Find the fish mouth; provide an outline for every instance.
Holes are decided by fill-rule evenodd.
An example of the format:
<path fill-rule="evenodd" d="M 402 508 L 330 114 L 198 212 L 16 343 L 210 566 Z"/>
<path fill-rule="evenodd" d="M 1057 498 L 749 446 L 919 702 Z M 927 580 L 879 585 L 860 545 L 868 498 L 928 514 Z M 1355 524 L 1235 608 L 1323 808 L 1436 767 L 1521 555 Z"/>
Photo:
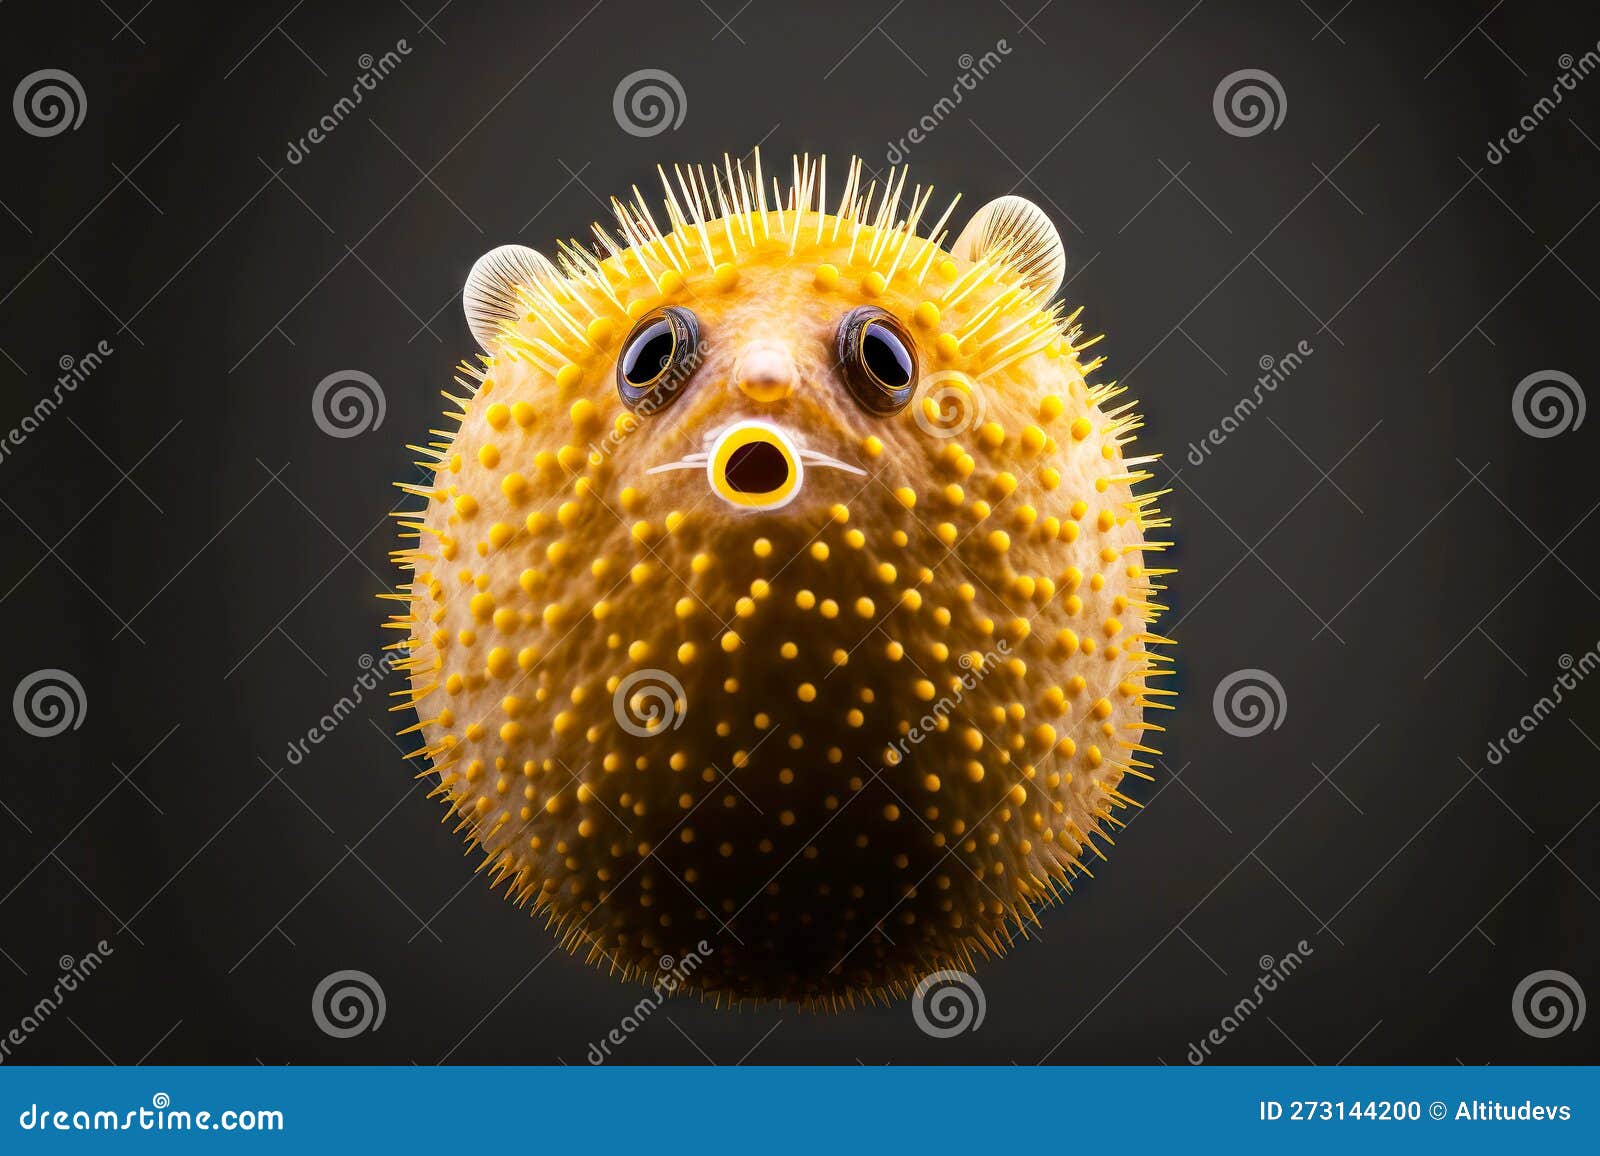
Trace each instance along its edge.
<path fill-rule="evenodd" d="M 704 470 L 710 489 L 727 504 L 741 509 L 761 511 L 777 510 L 795 500 L 804 486 L 807 467 L 829 469 L 865 476 L 865 471 L 816 450 L 804 448 L 790 431 L 770 422 L 754 419 L 737 421 L 712 436 L 708 450 L 650 469 L 649 474 L 680 469 Z"/>

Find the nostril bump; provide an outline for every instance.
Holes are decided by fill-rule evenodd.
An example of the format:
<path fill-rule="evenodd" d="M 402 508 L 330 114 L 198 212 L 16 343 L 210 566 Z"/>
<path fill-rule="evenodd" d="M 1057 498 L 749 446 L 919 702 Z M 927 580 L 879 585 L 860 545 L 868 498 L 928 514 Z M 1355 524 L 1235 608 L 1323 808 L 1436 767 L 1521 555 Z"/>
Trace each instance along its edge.
<path fill-rule="evenodd" d="M 795 374 L 793 363 L 787 352 L 781 348 L 761 346 L 749 350 L 741 357 L 736 376 L 739 388 L 754 400 L 765 402 L 780 400 L 791 392 Z"/>

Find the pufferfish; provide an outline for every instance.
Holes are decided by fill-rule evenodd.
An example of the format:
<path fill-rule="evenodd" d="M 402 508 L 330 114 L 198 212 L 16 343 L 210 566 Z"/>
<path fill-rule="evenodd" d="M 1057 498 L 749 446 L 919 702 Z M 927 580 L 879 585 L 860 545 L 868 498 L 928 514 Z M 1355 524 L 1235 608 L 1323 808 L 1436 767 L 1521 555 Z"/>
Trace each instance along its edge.
<path fill-rule="evenodd" d="M 593 245 L 562 243 L 556 260 L 511 244 L 482 256 L 464 288 L 464 312 L 484 354 L 460 366 L 449 429 L 422 448 L 427 484 L 399 484 L 426 504 L 401 515 L 404 613 L 392 617 L 410 684 L 396 710 L 414 708 L 437 795 L 506 896 L 546 918 L 564 946 L 626 978 L 652 983 L 664 970 L 718 1004 L 755 999 L 831 1009 L 903 994 L 927 976 L 1004 952 L 1110 843 L 1126 775 L 1150 778 L 1148 709 L 1171 707 L 1155 680 L 1172 670 L 1152 626 L 1160 610 L 1156 493 L 1134 494 L 1155 458 L 1125 453 L 1141 422 L 1115 383 L 1089 383 L 1103 362 L 1056 296 L 1067 265 L 1058 232 L 1038 206 L 1013 195 L 986 204 L 945 248 L 954 203 L 921 232 L 933 189 L 906 190 L 905 170 L 866 184 L 856 159 L 830 213 L 825 159 L 795 158 L 789 188 L 767 187 L 755 160 L 663 171 L 665 231 L 641 194 L 613 204 L 617 233 L 595 224 Z"/>

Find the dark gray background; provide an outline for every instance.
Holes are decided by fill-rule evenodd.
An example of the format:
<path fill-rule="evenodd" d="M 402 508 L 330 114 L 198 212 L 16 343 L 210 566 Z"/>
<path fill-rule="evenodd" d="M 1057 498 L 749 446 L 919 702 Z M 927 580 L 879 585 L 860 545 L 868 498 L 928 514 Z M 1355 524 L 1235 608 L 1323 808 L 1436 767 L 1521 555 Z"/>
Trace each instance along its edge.
<path fill-rule="evenodd" d="M 1066 236 L 1073 300 L 1149 414 L 1142 446 L 1164 451 L 1177 546 L 1172 615 L 1183 695 L 1157 781 L 1099 877 L 1046 917 L 1040 940 L 979 971 L 988 1013 L 980 1030 L 942 1041 L 920 1033 L 906 1004 L 833 1016 L 669 1003 L 616 1053 L 617 1062 L 1176 1062 L 1253 987 L 1260 959 L 1310 944 L 1307 965 L 1215 1052 L 1219 1063 L 1594 1061 L 1596 1025 L 1542 1041 L 1516 1028 L 1511 993 L 1526 974 L 1556 967 L 1596 993 L 1599 684 L 1585 684 L 1499 767 L 1483 754 L 1600 635 L 1593 463 L 1600 418 L 1551 439 L 1526 436 L 1512 420 L 1511 392 L 1528 373 L 1553 368 L 1594 389 L 1600 238 L 1600 77 L 1590 77 L 1499 166 L 1484 154 L 1554 84 L 1560 55 L 1594 48 L 1600 21 L 1565 4 L 1193 3 L 750 3 L 363 4 L 256 8 L 9 1 L 0 12 L 3 90 L 40 67 L 73 72 L 88 96 L 81 128 L 41 140 L 0 118 L 0 427 L 13 427 L 52 386 L 58 360 L 108 340 L 116 351 L 43 427 L 0 462 L 0 691 L 44 667 L 72 671 L 88 699 L 81 727 L 46 740 L 0 725 L 0 1031 L 18 1021 L 55 982 L 56 960 L 108 939 L 116 954 L 12 1056 L 12 1062 L 580 1062 L 641 994 L 556 951 L 543 927 L 490 893 L 387 736 L 394 719 L 371 701 L 298 767 L 284 753 L 352 684 L 378 644 L 394 503 L 456 359 L 473 350 L 456 302 L 470 262 L 490 245 L 581 234 L 609 195 L 652 183 L 657 161 L 716 159 L 725 150 L 860 152 L 871 165 L 957 81 L 961 59 L 1006 41 L 1012 52 L 911 155 L 914 176 L 977 203 L 1016 190 L 1048 207 Z M 344 967 L 371 972 L 387 995 L 382 1029 L 347 1041 L 324 1036 L 309 1013 L 317 981 Z M 672 71 L 688 99 L 682 127 L 647 140 L 623 133 L 612 114 L 613 87 L 641 67 Z M 1218 81 L 1243 67 L 1272 72 L 1288 96 L 1283 125 L 1247 139 L 1223 133 L 1211 110 Z M 372 373 L 388 400 L 381 429 L 335 440 L 313 422 L 311 390 L 344 368 Z M 1243 667 L 1271 671 L 1288 701 L 1279 729 L 1235 739 L 1212 716 L 1213 688 Z M 1252 387 L 1258 361 L 1306 339 L 1315 353 L 1203 466 L 1184 455 Z M 405 38 L 413 52 L 301 165 L 284 153 L 356 80 L 361 56 Z"/>

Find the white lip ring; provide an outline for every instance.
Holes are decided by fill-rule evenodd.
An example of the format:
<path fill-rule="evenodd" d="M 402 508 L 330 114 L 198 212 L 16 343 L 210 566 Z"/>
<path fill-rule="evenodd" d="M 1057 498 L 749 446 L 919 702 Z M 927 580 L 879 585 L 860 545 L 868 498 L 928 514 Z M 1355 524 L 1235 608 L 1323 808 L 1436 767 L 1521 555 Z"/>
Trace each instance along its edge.
<path fill-rule="evenodd" d="M 799 448 L 788 433 L 772 423 L 756 419 L 735 422 L 716 436 L 707 454 L 706 469 L 707 483 L 715 494 L 729 506 L 751 512 L 766 512 L 782 508 L 792 502 L 804 486 L 804 464 Z M 782 444 L 792 464 L 794 473 L 793 484 L 788 494 L 780 500 L 768 505 L 754 506 L 734 502 L 723 496 L 718 487 L 715 471 L 720 450 L 728 439 L 750 429 L 760 429 Z"/>

